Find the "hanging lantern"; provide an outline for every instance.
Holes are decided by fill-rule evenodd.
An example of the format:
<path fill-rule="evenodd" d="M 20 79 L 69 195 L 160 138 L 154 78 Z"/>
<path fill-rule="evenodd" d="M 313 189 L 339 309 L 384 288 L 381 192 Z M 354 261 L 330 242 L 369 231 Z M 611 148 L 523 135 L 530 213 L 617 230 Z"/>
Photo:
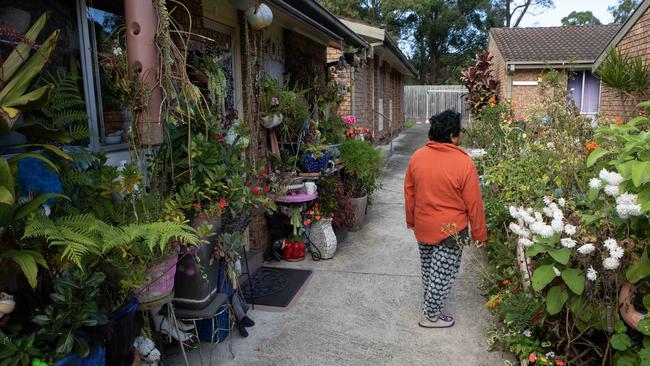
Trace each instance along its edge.
<path fill-rule="evenodd" d="M 246 15 L 249 23 L 255 30 L 260 30 L 265 28 L 271 25 L 273 19 L 273 15 L 272 11 L 269 6 L 263 3 L 252 7 L 251 7 L 246 11 Z"/>

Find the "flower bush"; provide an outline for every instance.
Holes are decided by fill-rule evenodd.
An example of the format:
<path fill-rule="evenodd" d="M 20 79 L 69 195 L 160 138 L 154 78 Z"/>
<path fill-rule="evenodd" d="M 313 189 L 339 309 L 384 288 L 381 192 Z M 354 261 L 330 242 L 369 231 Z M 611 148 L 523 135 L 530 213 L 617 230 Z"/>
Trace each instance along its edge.
<path fill-rule="evenodd" d="M 650 232 L 648 217 L 650 206 L 649 119 L 642 115 L 624 123 L 585 119 L 570 102 L 556 74 L 552 72 L 540 77 L 543 93 L 541 102 L 527 111 L 529 118 L 524 120 L 513 117 L 512 106 L 505 101 L 483 107 L 480 118 L 468 133 L 467 143 L 485 148 L 486 156 L 477 161 L 482 180 L 489 231 L 488 255 L 490 266 L 482 285 L 490 297 L 485 307 L 493 310 L 501 320 L 490 333 L 491 346 L 504 346 L 531 365 L 587 365 L 608 363 L 615 365 L 641 365 L 650 360 L 650 348 L 646 348 L 650 331 L 650 320 L 643 320 L 635 326 L 619 313 L 619 290 L 624 283 L 635 283 L 638 291 L 631 301 L 638 311 L 645 312 L 650 304 L 650 295 L 644 299 L 650 268 L 646 249 Z M 649 108 L 650 104 L 642 103 L 641 108 Z"/>

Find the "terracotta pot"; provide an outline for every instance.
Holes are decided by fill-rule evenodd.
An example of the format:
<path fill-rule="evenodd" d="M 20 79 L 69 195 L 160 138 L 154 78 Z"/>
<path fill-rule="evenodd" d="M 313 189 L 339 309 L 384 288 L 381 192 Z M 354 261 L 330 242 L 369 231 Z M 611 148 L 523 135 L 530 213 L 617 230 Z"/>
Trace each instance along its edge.
<path fill-rule="evenodd" d="M 640 312 L 635 308 L 633 303 L 636 285 L 630 283 L 625 281 L 621 287 L 619 291 L 619 311 L 621 316 L 626 323 L 632 328 L 637 329 L 640 320 L 646 317 L 650 314 Z"/>
<path fill-rule="evenodd" d="M 366 213 L 367 211 L 368 197 L 369 196 L 365 195 L 363 197 L 350 199 L 355 206 L 355 219 L 354 223 L 350 229 L 350 231 L 357 231 L 361 229 L 365 224 Z"/>

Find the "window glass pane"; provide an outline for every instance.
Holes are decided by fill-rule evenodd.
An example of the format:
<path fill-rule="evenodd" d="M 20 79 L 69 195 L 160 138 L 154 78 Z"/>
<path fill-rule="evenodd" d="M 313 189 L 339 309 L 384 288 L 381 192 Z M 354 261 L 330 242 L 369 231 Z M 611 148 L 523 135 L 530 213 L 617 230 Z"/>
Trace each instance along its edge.
<path fill-rule="evenodd" d="M 93 78 L 95 82 L 95 90 L 97 102 L 97 114 L 96 119 L 99 124 L 100 135 L 104 144 L 114 144 L 122 142 L 130 120 L 129 109 L 127 105 L 125 95 L 119 87 L 120 81 L 125 76 L 126 64 L 126 49 L 123 1 L 105 0 L 87 0 L 87 14 L 89 25 L 89 34 L 91 45 L 91 56 L 93 63 Z"/>
<path fill-rule="evenodd" d="M 579 72 L 572 72 L 570 73 L 567 85 L 568 85 L 568 90 L 571 97 L 575 103 L 579 110 L 582 108 L 582 93 L 583 73 L 585 73 L 581 71 Z"/>
<path fill-rule="evenodd" d="M 589 71 L 585 71 L 584 93 L 582 111 L 584 113 L 593 114 L 598 113 L 599 109 L 600 85 L 600 81 Z"/>
<path fill-rule="evenodd" d="M 45 12 L 49 13 L 47 21 L 35 43 L 40 44 L 54 31 L 58 29 L 60 32 L 52 56 L 41 72 L 40 77 L 34 80 L 32 91 L 39 85 L 43 85 L 56 79 L 58 74 L 65 75 L 72 71 L 79 74 L 79 57 L 80 51 L 76 9 L 74 1 L 36 0 L 0 0 L 0 63 L 12 52 L 19 39 L 18 35 L 24 34 Z M 35 129 L 20 128 L 28 121 L 41 121 L 49 127 L 53 127 L 53 119 L 43 114 L 43 110 L 36 109 L 26 112 L 16 121 L 14 131 L 7 134 L 0 134 L 0 154 L 11 146 L 28 142 L 37 142 L 46 141 L 50 136 L 35 133 Z M 83 99 L 83 91 L 79 75 L 78 85 Z M 74 123 L 88 123 L 85 121 L 77 121 Z"/>

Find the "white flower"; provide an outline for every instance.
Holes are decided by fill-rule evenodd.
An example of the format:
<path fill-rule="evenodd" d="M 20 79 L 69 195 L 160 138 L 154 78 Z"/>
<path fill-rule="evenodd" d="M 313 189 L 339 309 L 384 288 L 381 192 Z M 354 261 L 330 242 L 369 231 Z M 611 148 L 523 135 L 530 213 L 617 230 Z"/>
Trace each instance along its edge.
<path fill-rule="evenodd" d="M 44 204 L 42 205 L 43 213 L 44 215 L 48 217 L 49 217 L 51 213 L 51 209 L 49 205 L 48 204 Z"/>
<path fill-rule="evenodd" d="M 479 159 L 487 155 L 487 154 L 486 150 L 482 149 L 473 149 L 469 151 L 469 154 L 472 159 Z"/>
<path fill-rule="evenodd" d="M 115 56 L 119 56 L 123 54 L 123 49 L 122 51 L 121 47 L 116 47 L 114 48 L 113 49 L 113 53 Z"/>
<path fill-rule="evenodd" d="M 587 243 L 578 248 L 578 252 L 584 255 L 590 254 L 595 251 L 595 247 L 594 244 L 590 243 Z"/>
<path fill-rule="evenodd" d="M 556 220 L 552 220 L 551 225 L 552 228 L 555 233 L 561 233 L 564 229 L 564 225 L 562 220 L 560 218 L 559 220 L 555 219 Z"/>
<path fill-rule="evenodd" d="M 519 217 L 518 211 L 516 207 L 512 206 L 510 206 L 509 209 L 510 216 L 515 219 L 518 219 Z"/>
<path fill-rule="evenodd" d="M 560 210 L 555 210 L 553 213 L 553 219 L 560 220 L 564 218 L 564 215 L 562 211 Z"/>
<path fill-rule="evenodd" d="M 509 229 L 518 236 L 522 229 L 522 227 L 521 226 L 513 222 L 511 224 L 510 222 Z"/>
<path fill-rule="evenodd" d="M 536 221 L 541 222 L 545 221 L 544 220 L 542 214 L 539 212 L 534 212 L 534 216 Z"/>
<path fill-rule="evenodd" d="M 608 176 L 609 176 L 610 172 L 606 169 L 603 168 L 599 173 L 599 178 L 602 180 L 606 181 Z"/>
<path fill-rule="evenodd" d="M 546 358 L 553 359 L 551 358 L 555 358 L 555 353 L 551 351 L 545 354 Z"/>
<path fill-rule="evenodd" d="M 609 250 L 610 251 L 611 251 L 619 246 L 616 240 L 612 238 L 608 238 L 603 242 L 603 246 Z"/>
<path fill-rule="evenodd" d="M 576 241 L 570 238 L 562 238 L 561 240 L 561 244 L 563 247 L 571 249 L 572 248 L 576 246 Z"/>
<path fill-rule="evenodd" d="M 602 186 L 602 182 L 600 179 L 596 178 L 592 178 L 589 182 L 589 187 L 592 189 L 599 190 Z"/>
<path fill-rule="evenodd" d="M 619 267 L 620 263 L 618 259 L 611 257 L 607 257 L 603 262 L 603 266 L 605 269 L 612 270 L 616 269 Z"/>
<path fill-rule="evenodd" d="M 532 331 L 529 329 L 525 329 L 527 330 L 524 330 L 522 334 L 525 336 L 530 338 L 532 335 Z"/>
<path fill-rule="evenodd" d="M 553 201 L 551 197 L 549 196 L 545 196 L 543 199 L 543 200 L 545 204 L 545 205 L 549 206 Z"/>
<path fill-rule="evenodd" d="M 558 203 L 559 206 L 561 207 L 565 207 L 566 203 L 566 200 L 563 198 L 559 198 Z"/>
<path fill-rule="evenodd" d="M 568 224 L 564 226 L 564 231 L 566 234 L 571 236 L 575 234 L 577 230 L 575 226 Z"/>
<path fill-rule="evenodd" d="M 544 207 L 543 209 L 543 213 L 548 217 L 553 217 L 553 213 L 554 211 L 548 207 Z"/>
<path fill-rule="evenodd" d="M 623 258 L 624 254 L 625 254 L 624 249 L 620 247 L 617 247 L 609 251 L 611 257 L 617 259 L 617 260 Z"/>
<path fill-rule="evenodd" d="M 610 196 L 615 197 L 619 194 L 619 187 L 616 185 L 606 185 L 604 191 L 605 193 Z"/>
<path fill-rule="evenodd" d="M 554 266 L 552 267 L 554 272 L 555 272 L 556 277 L 557 277 L 561 276 L 561 272 Z"/>
<path fill-rule="evenodd" d="M 555 203 L 554 202 L 550 204 L 549 203 L 548 207 L 555 212 L 556 211 L 560 210 L 559 206 Z"/>
<path fill-rule="evenodd" d="M 553 142 L 549 142 L 546 144 L 547 148 L 552 149 L 556 148 L 555 147 L 554 143 Z"/>
<path fill-rule="evenodd" d="M 555 234 L 551 226 L 549 225 L 543 225 L 543 227 L 541 229 L 539 234 L 543 237 L 545 238 L 549 238 L 553 236 Z"/>
<path fill-rule="evenodd" d="M 637 204 L 637 195 L 633 194 L 630 194 L 626 192 L 615 199 L 617 203 L 616 209 L 618 216 L 623 219 L 627 219 L 632 216 L 642 216 L 642 210 L 641 206 Z"/>
<path fill-rule="evenodd" d="M 627 192 L 625 192 L 625 193 L 616 198 L 616 203 L 619 205 L 632 205 L 637 204 L 637 195 L 635 194 L 631 194 Z"/>
<path fill-rule="evenodd" d="M 603 179 L 607 184 L 617 186 L 621 184 L 625 180 L 623 176 L 621 174 L 614 172 L 610 172 L 607 176 L 607 177 Z"/>
<path fill-rule="evenodd" d="M 527 248 L 532 246 L 535 243 L 533 242 L 527 238 L 523 237 L 520 237 L 518 241 L 518 245 L 519 244 Z"/>
<path fill-rule="evenodd" d="M 522 218 L 527 225 L 530 225 L 537 221 L 536 220 L 535 218 L 527 214 L 523 217 Z"/>
<path fill-rule="evenodd" d="M 591 265 L 587 270 L 587 271 L 586 275 L 587 279 L 593 282 L 597 279 L 597 272 Z"/>

